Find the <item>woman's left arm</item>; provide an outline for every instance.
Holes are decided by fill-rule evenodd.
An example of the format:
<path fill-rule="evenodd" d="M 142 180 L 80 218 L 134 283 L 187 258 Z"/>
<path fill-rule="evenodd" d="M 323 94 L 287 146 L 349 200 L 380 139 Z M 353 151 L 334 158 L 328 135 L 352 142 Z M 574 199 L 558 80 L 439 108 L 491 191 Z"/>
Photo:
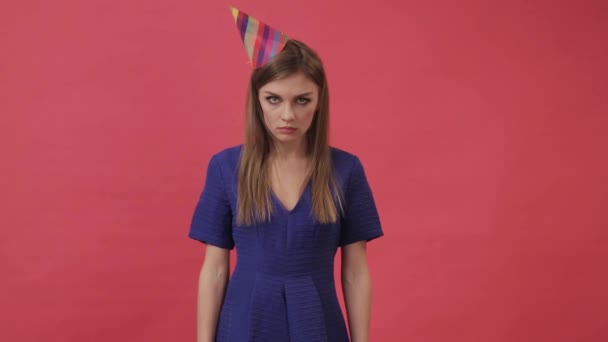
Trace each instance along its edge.
<path fill-rule="evenodd" d="M 359 241 L 342 247 L 341 257 L 342 261 L 341 272 L 342 287 L 348 319 L 349 328 L 352 342 L 368 342 L 369 338 L 369 328 L 371 305 L 371 279 L 367 263 L 366 248 L 367 241 Z"/>

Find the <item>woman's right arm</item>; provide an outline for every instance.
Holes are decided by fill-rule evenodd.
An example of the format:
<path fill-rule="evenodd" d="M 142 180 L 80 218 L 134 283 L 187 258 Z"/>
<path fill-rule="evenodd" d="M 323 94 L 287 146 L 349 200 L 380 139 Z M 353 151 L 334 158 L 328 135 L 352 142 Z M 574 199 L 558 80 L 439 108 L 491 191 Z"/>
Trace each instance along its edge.
<path fill-rule="evenodd" d="M 199 276 L 199 282 L 197 308 L 197 342 L 214 342 L 221 308 L 225 292 L 229 277 L 230 267 L 230 250 L 207 244 L 206 247 L 205 258 Z"/>

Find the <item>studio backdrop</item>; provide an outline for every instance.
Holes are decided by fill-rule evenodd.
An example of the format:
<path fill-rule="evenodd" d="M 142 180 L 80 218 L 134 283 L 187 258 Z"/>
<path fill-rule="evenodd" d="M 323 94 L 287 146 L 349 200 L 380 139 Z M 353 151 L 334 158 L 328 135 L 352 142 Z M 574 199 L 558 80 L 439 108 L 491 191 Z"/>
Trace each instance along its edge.
<path fill-rule="evenodd" d="M 213 1 L 3 0 L 0 5 L 0 145 L 2 151 L 0 257 L 0 341 L 194 341 L 196 332 L 196 292 L 204 245 L 187 237 L 191 217 L 205 180 L 206 165 L 214 152 L 242 143 L 246 87 L 251 70 L 228 6 L 233 5 L 315 48 L 323 60 L 330 83 L 331 144 L 360 156 L 375 197 L 385 236 L 367 244 L 373 291 L 370 341 L 456 342 L 608 341 L 605 310 L 608 306 L 608 265 L 607 64 L 608 8 L 605 1 L 491 1 L 473 0 L 387 1 Z M 340 259 L 336 258 L 338 291 Z"/>

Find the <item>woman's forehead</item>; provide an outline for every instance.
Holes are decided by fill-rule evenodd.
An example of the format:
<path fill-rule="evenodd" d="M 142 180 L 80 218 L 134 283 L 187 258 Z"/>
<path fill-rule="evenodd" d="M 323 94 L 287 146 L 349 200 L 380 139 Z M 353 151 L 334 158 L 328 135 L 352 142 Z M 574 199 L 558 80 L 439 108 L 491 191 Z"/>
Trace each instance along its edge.
<path fill-rule="evenodd" d="M 279 95 L 287 96 L 292 95 L 297 95 L 307 93 L 315 93 L 319 90 L 317 84 L 304 74 L 300 72 L 298 72 L 270 82 L 260 88 L 260 93 L 269 92 Z"/>

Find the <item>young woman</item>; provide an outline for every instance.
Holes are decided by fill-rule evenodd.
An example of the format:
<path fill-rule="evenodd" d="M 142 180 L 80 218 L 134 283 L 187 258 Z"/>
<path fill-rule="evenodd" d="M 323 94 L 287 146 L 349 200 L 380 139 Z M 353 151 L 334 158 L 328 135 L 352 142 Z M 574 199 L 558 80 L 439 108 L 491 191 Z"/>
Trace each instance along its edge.
<path fill-rule="evenodd" d="M 334 280 L 334 259 L 337 249 L 341 247 L 341 279 L 351 337 L 354 342 L 368 342 L 371 294 L 370 276 L 366 259 L 366 242 L 383 235 L 374 200 L 361 162 L 355 155 L 328 145 L 329 109 L 328 86 L 323 66 L 317 54 L 302 42 L 288 39 L 282 50 L 264 65 L 252 71 L 247 98 L 245 142 L 241 145 L 227 148 L 213 155 L 209 163 L 204 187 L 194 213 L 189 236 L 207 245 L 199 280 L 198 315 L 198 341 L 331 342 L 349 341 L 345 321 L 337 298 Z M 233 274 L 230 278 L 230 250 L 235 247 L 237 259 Z"/>

